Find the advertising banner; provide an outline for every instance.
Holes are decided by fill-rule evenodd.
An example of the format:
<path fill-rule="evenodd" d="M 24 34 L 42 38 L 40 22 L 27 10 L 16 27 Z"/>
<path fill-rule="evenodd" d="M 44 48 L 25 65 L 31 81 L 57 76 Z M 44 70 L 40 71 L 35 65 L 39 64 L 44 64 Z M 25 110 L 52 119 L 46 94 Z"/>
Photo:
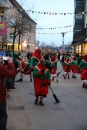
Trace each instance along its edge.
<path fill-rule="evenodd" d="M 0 22 L 0 36 L 6 36 L 7 34 L 7 29 L 6 22 Z"/>

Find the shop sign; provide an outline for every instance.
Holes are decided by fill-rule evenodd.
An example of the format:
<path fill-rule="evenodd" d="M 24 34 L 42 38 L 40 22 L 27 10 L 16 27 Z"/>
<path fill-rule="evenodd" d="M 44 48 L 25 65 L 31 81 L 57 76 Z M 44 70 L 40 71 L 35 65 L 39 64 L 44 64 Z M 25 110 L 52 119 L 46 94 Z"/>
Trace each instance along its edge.
<path fill-rule="evenodd" d="M 0 36 L 6 36 L 7 34 L 7 29 L 6 22 L 0 22 Z"/>
<path fill-rule="evenodd" d="M 76 19 L 82 19 L 82 14 L 76 14 Z"/>

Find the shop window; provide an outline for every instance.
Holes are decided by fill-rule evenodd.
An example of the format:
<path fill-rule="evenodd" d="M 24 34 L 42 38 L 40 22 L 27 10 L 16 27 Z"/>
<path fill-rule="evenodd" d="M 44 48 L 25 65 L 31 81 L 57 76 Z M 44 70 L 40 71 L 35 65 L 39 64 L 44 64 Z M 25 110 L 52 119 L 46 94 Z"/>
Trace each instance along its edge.
<path fill-rule="evenodd" d="M 81 45 L 79 45 L 79 52 L 81 55 Z"/>
<path fill-rule="evenodd" d="M 78 46 L 76 46 L 76 53 L 78 53 Z"/>

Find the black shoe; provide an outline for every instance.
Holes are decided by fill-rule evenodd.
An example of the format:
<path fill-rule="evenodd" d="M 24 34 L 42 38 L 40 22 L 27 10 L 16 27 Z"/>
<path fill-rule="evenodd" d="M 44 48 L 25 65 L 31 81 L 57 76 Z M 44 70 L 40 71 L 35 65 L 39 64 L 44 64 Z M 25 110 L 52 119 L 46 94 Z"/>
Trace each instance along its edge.
<path fill-rule="evenodd" d="M 12 89 L 16 89 L 14 86 Z"/>
<path fill-rule="evenodd" d="M 24 80 L 21 78 L 18 80 L 14 82 L 22 82 Z"/>
<path fill-rule="evenodd" d="M 58 80 L 55 81 L 58 83 Z"/>
<path fill-rule="evenodd" d="M 87 90 L 87 85 L 85 87 Z"/>
<path fill-rule="evenodd" d="M 41 101 L 39 101 L 39 105 L 44 106 L 44 103 Z"/>
<path fill-rule="evenodd" d="M 54 81 L 54 77 L 53 76 L 52 81 Z"/>
<path fill-rule="evenodd" d="M 30 79 L 30 82 L 32 82 L 32 79 Z"/>
<path fill-rule="evenodd" d="M 81 86 L 84 88 L 87 86 L 84 84 Z"/>
<path fill-rule="evenodd" d="M 37 106 L 38 102 L 38 98 L 35 99 L 35 103 Z"/>
<path fill-rule="evenodd" d="M 64 79 L 66 79 L 66 76 L 64 76 Z"/>

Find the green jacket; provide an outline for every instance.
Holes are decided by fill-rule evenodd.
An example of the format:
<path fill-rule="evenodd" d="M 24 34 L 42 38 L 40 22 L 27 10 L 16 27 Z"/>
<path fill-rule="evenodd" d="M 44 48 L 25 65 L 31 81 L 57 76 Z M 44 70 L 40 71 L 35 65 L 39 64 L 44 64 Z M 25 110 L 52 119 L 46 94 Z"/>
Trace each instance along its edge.
<path fill-rule="evenodd" d="M 70 63 L 71 67 L 72 66 L 76 65 L 77 67 L 78 63 L 76 59 L 76 61 L 72 60 Z"/>
<path fill-rule="evenodd" d="M 44 74 L 36 67 L 35 66 L 33 73 L 33 77 L 36 78 L 42 79 L 47 78 L 45 79 L 50 80 L 50 73 L 48 69 L 47 68 L 45 72 L 44 73 Z"/>
<path fill-rule="evenodd" d="M 32 57 L 30 63 L 30 67 L 34 67 L 38 64 L 39 60 L 37 59 Z"/>
<path fill-rule="evenodd" d="M 81 64 L 78 66 L 79 70 L 83 68 L 87 68 L 87 62 L 83 60 L 79 63 Z"/>

